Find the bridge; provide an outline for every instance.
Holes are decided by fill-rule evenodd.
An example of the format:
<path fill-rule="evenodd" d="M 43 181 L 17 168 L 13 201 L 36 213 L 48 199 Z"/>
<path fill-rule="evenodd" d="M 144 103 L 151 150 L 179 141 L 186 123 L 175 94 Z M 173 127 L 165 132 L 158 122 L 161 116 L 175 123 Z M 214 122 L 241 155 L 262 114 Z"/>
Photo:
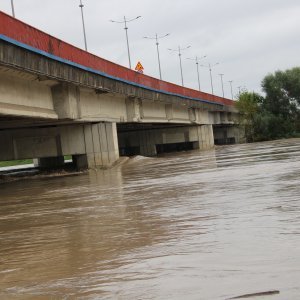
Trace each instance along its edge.
<path fill-rule="evenodd" d="M 0 11 L 0 160 L 11 160 L 37 158 L 41 167 L 54 167 L 62 164 L 65 155 L 72 155 L 74 164 L 80 169 L 100 166 L 105 167 L 113 165 L 121 155 L 139 155 L 151 156 L 167 151 L 185 149 L 196 149 L 205 150 L 213 147 L 215 143 L 230 142 L 239 142 L 240 136 L 234 120 L 237 113 L 231 100 L 169 83 L 134 71 L 84 51 L 5 14 Z"/>

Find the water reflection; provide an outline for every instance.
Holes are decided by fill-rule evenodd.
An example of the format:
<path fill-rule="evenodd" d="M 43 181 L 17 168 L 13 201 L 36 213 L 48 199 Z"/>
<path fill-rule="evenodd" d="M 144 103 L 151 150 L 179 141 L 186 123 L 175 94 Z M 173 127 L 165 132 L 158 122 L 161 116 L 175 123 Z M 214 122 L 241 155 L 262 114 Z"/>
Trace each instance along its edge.
<path fill-rule="evenodd" d="M 214 151 L 177 153 L 156 158 L 137 157 L 121 167 L 106 171 L 92 171 L 85 175 L 14 182 L 0 185 L 0 298 L 7 299 L 219 299 L 225 299 L 244 294 L 280 289 L 280 295 L 274 295 L 271 299 L 296 299 L 299 294 L 300 264 L 299 246 L 300 220 L 299 216 L 300 204 L 299 174 L 300 166 L 300 144 L 298 139 L 285 141 L 218 147 Z"/>

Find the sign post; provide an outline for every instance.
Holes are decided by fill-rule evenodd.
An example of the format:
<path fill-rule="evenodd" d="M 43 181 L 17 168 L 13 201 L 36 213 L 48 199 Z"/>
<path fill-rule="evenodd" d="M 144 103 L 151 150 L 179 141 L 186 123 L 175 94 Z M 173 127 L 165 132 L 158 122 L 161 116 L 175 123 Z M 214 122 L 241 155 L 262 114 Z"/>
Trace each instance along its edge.
<path fill-rule="evenodd" d="M 138 60 L 137 66 L 136 64 L 135 70 L 140 73 L 143 74 L 144 68 L 140 62 Z"/>

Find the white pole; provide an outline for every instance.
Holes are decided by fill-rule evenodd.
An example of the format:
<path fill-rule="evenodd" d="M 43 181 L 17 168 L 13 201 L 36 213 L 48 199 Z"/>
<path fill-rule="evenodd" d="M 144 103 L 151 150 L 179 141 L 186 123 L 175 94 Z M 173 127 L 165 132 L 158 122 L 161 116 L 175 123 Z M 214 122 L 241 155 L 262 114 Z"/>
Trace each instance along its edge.
<path fill-rule="evenodd" d="M 128 32 L 127 21 L 125 15 L 124 17 L 124 21 L 125 27 L 124 27 L 126 34 L 127 49 L 128 55 L 129 66 L 130 70 L 132 68 L 131 63 L 130 52 L 129 45 Z"/>
<path fill-rule="evenodd" d="M 14 4 L 13 0 L 11 0 L 11 7 L 12 11 L 12 15 L 15 19 L 15 15 Z"/>
<path fill-rule="evenodd" d="M 233 81 L 231 81 L 233 80 L 229 81 L 231 89 L 231 98 L 233 101 L 233 90 L 232 85 Z"/>
<path fill-rule="evenodd" d="M 87 45 L 86 36 L 85 25 L 84 20 L 83 9 L 84 5 L 82 4 L 82 0 L 80 0 L 80 4 L 79 6 L 81 9 L 82 22 L 83 28 L 84 39 L 85 47 L 86 52 L 87 50 Z"/>
<path fill-rule="evenodd" d="M 224 91 L 223 78 L 224 74 L 219 74 L 221 78 L 221 79 L 222 93 L 224 99 Z"/>

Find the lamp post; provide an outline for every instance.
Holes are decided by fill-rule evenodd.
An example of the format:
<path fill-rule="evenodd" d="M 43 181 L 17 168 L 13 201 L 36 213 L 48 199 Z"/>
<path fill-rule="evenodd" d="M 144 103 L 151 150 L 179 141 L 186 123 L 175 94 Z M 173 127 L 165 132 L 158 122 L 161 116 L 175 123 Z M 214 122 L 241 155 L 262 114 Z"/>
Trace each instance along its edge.
<path fill-rule="evenodd" d="M 231 98 L 233 101 L 233 97 L 232 84 L 233 80 L 230 80 L 228 81 L 230 84 Z"/>
<path fill-rule="evenodd" d="M 87 52 L 87 43 L 86 36 L 85 25 L 84 20 L 83 9 L 84 5 L 82 4 L 82 0 L 80 0 L 80 2 L 79 6 L 81 10 L 82 21 L 83 31 L 84 37 L 85 49 Z"/>
<path fill-rule="evenodd" d="M 219 74 L 219 75 L 221 79 L 222 93 L 224 99 L 224 91 L 223 78 L 224 74 L 220 73 L 222 74 Z"/>
<path fill-rule="evenodd" d="M 200 92 L 201 90 L 200 80 L 199 71 L 199 60 L 200 60 L 207 57 L 207 55 L 203 56 L 199 58 L 197 56 L 194 58 L 188 58 L 186 59 L 192 60 L 196 62 L 197 75 L 198 81 L 198 87 Z"/>
<path fill-rule="evenodd" d="M 200 66 L 208 68 L 210 73 L 210 77 L 211 87 L 212 95 L 214 95 L 213 83 L 212 76 L 212 68 L 220 63 L 218 62 L 212 65 L 211 64 L 210 62 L 208 65 L 200 65 Z"/>
<path fill-rule="evenodd" d="M 124 17 L 124 21 L 118 21 L 110 20 L 111 22 L 116 23 L 124 24 L 125 27 L 124 27 L 126 35 L 127 48 L 128 56 L 129 66 L 130 70 L 132 68 L 131 63 L 130 52 L 129 43 L 128 34 L 128 30 L 127 23 L 128 23 L 137 19 L 141 17 L 142 16 L 138 16 L 135 18 L 127 20 L 125 16 Z"/>
<path fill-rule="evenodd" d="M 162 36 L 158 36 L 156 32 L 155 37 L 144 37 L 145 39 L 149 39 L 154 40 L 155 38 L 156 42 L 157 54 L 158 60 L 159 72 L 160 80 L 162 80 L 161 66 L 160 62 L 159 45 L 159 39 L 160 39 L 164 38 L 170 35 L 170 33 L 168 33 Z"/>
<path fill-rule="evenodd" d="M 191 47 L 192 46 L 188 46 L 184 48 L 182 48 L 179 46 L 178 45 L 178 49 L 169 49 L 167 50 L 173 51 L 178 53 L 180 65 L 181 78 L 182 86 L 184 87 L 183 73 L 182 68 L 182 60 L 181 58 L 182 54 L 181 52 Z"/>
<path fill-rule="evenodd" d="M 13 0 L 11 0 L 11 7 L 12 11 L 12 15 L 15 19 L 15 15 L 14 4 Z"/>
<path fill-rule="evenodd" d="M 233 81 L 231 80 L 227 82 L 231 83 L 230 84 L 231 90 L 231 98 L 233 101 L 233 90 L 232 85 Z"/>

